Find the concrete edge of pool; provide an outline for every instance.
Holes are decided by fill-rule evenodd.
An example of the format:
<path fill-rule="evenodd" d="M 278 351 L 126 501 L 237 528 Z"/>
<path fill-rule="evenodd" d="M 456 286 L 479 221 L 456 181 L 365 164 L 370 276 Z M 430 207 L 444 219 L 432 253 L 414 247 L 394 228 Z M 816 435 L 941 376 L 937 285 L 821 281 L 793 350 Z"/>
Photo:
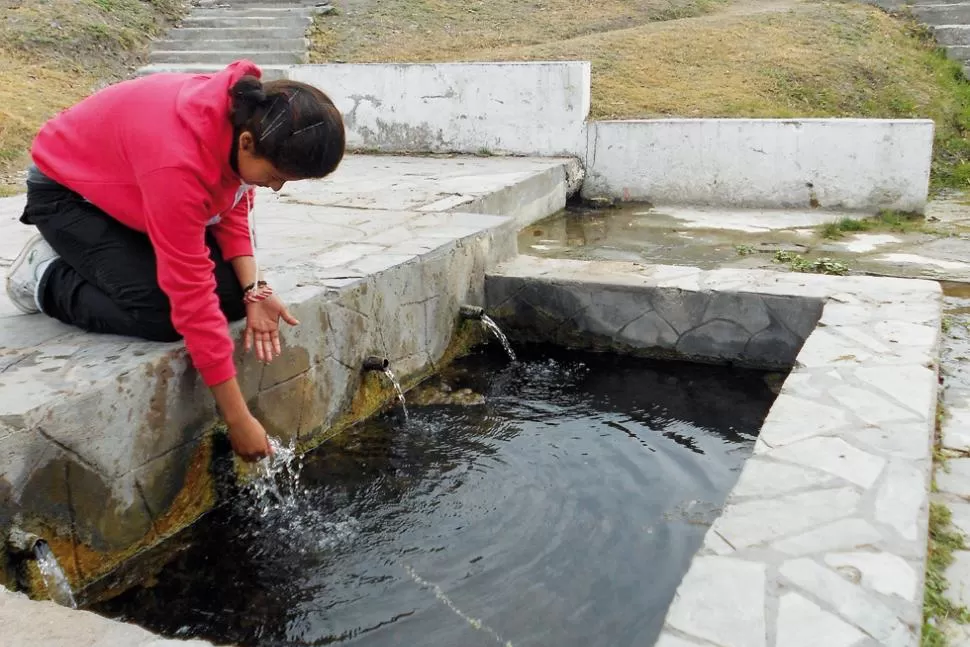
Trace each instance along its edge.
<path fill-rule="evenodd" d="M 532 312 L 557 321 L 560 329 L 583 329 L 591 335 L 622 340 L 623 347 L 637 346 L 629 324 L 662 314 L 653 325 L 641 327 L 641 345 L 673 345 L 712 320 L 726 321 L 724 330 L 746 331 L 754 339 L 753 326 L 778 296 L 825 303 L 816 326 L 809 306 L 801 312 L 813 324 L 797 355 L 793 369 L 765 421 L 755 449 L 677 591 L 656 647 L 867 646 L 872 645 L 915 646 L 920 643 L 932 443 L 938 387 L 937 358 L 942 310 L 942 291 L 936 282 L 864 277 L 837 277 L 744 270 L 701 271 L 695 268 L 519 257 L 486 276 L 486 293 L 500 323 L 504 312 Z M 657 303 L 673 289 L 687 302 L 699 295 L 701 305 L 681 310 L 695 321 L 679 323 Z M 725 292 L 737 294 L 741 307 L 732 315 L 716 297 Z M 617 309 L 617 290 L 626 292 L 628 307 Z M 686 329 L 664 337 L 682 324 Z"/>

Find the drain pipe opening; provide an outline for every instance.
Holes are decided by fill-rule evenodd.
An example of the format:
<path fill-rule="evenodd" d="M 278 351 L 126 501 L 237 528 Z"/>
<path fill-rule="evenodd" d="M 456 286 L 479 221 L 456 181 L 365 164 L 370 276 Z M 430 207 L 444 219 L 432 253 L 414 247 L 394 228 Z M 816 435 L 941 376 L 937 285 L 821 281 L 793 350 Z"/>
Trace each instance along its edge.
<path fill-rule="evenodd" d="M 477 320 L 482 320 L 485 315 L 485 311 L 482 307 L 470 305 L 462 305 L 459 310 L 460 317 L 464 319 Z"/>
<path fill-rule="evenodd" d="M 375 356 L 370 356 L 364 359 L 362 367 L 364 371 L 385 371 L 389 366 L 389 361 L 387 358 Z"/>
<path fill-rule="evenodd" d="M 17 557 L 32 559 L 36 558 L 36 549 L 38 545 L 47 543 L 44 540 L 35 534 L 27 532 L 18 528 L 12 528 L 8 534 L 7 543 L 7 548 L 10 554 Z"/>

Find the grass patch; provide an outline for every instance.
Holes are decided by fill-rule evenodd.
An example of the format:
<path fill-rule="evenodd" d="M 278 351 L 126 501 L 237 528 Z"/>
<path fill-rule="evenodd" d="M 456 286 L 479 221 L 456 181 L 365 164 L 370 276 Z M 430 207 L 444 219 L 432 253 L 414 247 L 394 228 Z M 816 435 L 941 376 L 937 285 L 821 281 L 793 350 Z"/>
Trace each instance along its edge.
<path fill-rule="evenodd" d="M 152 37 L 159 34 L 184 11 L 180 0 L 0 0 L 0 151 L 0 196 L 22 190 L 19 176 L 29 162 L 27 151 L 33 136 L 46 119 L 102 87 L 127 77 L 134 67 L 140 64 Z"/>
<path fill-rule="evenodd" d="M 932 179 L 934 188 L 970 188 L 970 88 L 958 64 L 945 58 L 927 31 L 906 18 L 894 18 L 869 5 L 836 2 L 746 3 L 689 1 L 575 2 L 552 0 L 531 4 L 502 0 L 485 3 L 474 0 L 418 0 L 406 3 L 375 2 L 369 10 L 318 19 L 313 39 L 313 61 L 341 60 L 351 62 L 488 60 L 588 60 L 592 62 L 592 119 L 640 117 L 836 117 L 931 118 L 937 123 Z"/>
<path fill-rule="evenodd" d="M 845 233 L 867 232 L 874 231 L 888 231 L 898 233 L 938 233 L 933 229 L 927 227 L 925 219 L 922 215 L 888 210 L 884 210 L 874 217 L 859 219 L 855 219 L 846 217 L 834 222 L 827 223 L 819 228 L 820 235 L 824 238 L 835 239 L 843 237 Z"/>
<path fill-rule="evenodd" d="M 773 258 L 773 262 L 788 265 L 790 270 L 794 272 L 823 274 L 832 275 L 844 275 L 848 273 L 850 268 L 847 264 L 825 257 L 814 259 L 808 259 L 801 255 L 796 253 L 785 251 L 778 251 Z"/>
<path fill-rule="evenodd" d="M 953 551 L 966 548 L 963 536 L 951 526 L 951 512 L 942 504 L 932 503 L 930 508 L 928 558 L 924 597 L 924 623 L 921 643 L 922 647 L 944 647 L 947 643 L 945 635 L 938 627 L 947 620 L 963 623 L 970 622 L 970 613 L 966 608 L 953 605 L 945 596 L 948 585 L 945 576 L 945 570 L 953 561 Z"/>

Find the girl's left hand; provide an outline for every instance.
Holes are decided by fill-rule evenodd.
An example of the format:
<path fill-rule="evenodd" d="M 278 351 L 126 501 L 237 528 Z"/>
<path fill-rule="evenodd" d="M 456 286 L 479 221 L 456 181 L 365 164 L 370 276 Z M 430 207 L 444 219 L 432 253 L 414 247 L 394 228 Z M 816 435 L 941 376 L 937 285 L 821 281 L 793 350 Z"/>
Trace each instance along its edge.
<path fill-rule="evenodd" d="M 246 352 L 255 346 L 255 353 L 258 360 L 265 363 L 269 363 L 281 354 L 281 346 L 279 336 L 279 320 L 281 319 L 291 326 L 297 326 L 300 322 L 291 315 L 277 295 L 273 295 L 263 301 L 246 304 L 247 320 L 244 341 L 244 347 Z"/>

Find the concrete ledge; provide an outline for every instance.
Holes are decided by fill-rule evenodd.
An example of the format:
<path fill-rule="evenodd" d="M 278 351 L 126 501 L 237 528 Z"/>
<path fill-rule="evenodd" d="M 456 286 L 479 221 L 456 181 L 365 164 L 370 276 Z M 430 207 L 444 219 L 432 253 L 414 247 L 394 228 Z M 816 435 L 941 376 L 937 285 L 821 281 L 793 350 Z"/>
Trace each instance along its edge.
<path fill-rule="evenodd" d="M 684 313 L 704 322 L 717 303 L 731 304 L 716 317 L 750 330 L 756 322 L 758 300 L 783 298 L 824 305 L 819 322 L 798 352 L 795 365 L 763 425 L 755 450 L 677 591 L 657 647 L 724 646 L 883 645 L 914 647 L 919 644 L 922 618 L 922 584 L 925 571 L 931 450 L 937 394 L 937 354 L 941 317 L 941 290 L 936 282 L 858 277 L 844 278 L 743 270 L 701 271 L 694 268 L 518 258 L 488 273 L 486 293 L 531 306 L 527 317 L 581 327 L 617 341 L 634 325 L 623 326 L 627 314 L 638 320 L 677 322 Z M 707 338 L 707 349 L 732 348 L 736 336 L 726 329 Z M 785 324 L 810 322 L 816 310 L 771 309 L 798 315 Z M 635 338 L 664 341 L 649 325 Z M 621 307 L 602 290 L 607 286 L 627 304 Z M 768 316 L 758 324 L 769 331 L 774 324 Z M 507 307 L 495 302 L 495 314 L 502 317 Z M 676 294 L 672 310 L 662 296 Z M 508 283 L 519 283 L 520 291 L 509 294 Z"/>
<path fill-rule="evenodd" d="M 275 198 L 263 192 L 255 204 L 261 265 L 303 326 L 283 329 L 284 355 L 267 368 L 238 353 L 239 379 L 246 397 L 273 435 L 309 447 L 335 429 L 367 416 L 392 396 L 385 385 L 362 378 L 360 364 L 369 353 L 386 356 L 404 383 L 431 370 L 444 355 L 455 330 L 459 305 L 467 301 L 481 302 L 485 268 L 514 254 L 518 224 L 546 216 L 564 206 L 567 172 L 574 160 L 350 157 L 329 181 L 295 183 Z M 19 514 L 21 526 L 46 538 L 75 585 L 93 580 L 132 553 L 175 532 L 213 504 L 215 493 L 210 470 L 215 456 L 210 431 L 217 412 L 180 344 L 166 345 L 84 334 L 43 316 L 23 317 L 0 299 L 0 483 L 0 536 Z M 5 240 L 0 257 L 11 258 L 31 230 L 15 222 L 16 205 L 2 224 Z M 488 214 L 493 202 L 508 212 Z"/>
<path fill-rule="evenodd" d="M 683 204 L 770 208 L 893 209 L 922 212 L 927 196 L 934 127 L 931 120 L 811 119 L 663 119 L 590 123 L 586 181 L 582 190 L 583 197 L 607 197 L 664 204 Z"/>
<path fill-rule="evenodd" d="M 548 262 L 531 257 L 521 257 L 486 278 L 486 301 L 492 317 L 516 340 L 528 342 L 551 342 L 563 346 L 659 358 L 674 358 L 688 361 L 726 363 L 786 371 L 822 314 L 822 299 L 754 293 L 742 289 L 725 293 L 684 289 L 684 277 L 696 277 L 695 268 L 647 265 L 633 272 L 624 264 L 557 261 L 553 272 L 548 272 Z"/>
<path fill-rule="evenodd" d="M 574 62 L 514 63 L 368 64 L 296 65 L 289 70 L 289 78 L 315 85 L 328 93 L 345 116 L 349 145 L 352 149 L 386 152 L 483 152 L 529 155 L 581 155 L 585 150 L 585 122 L 590 106 L 590 63 Z"/>
<path fill-rule="evenodd" d="M 26 596 L 8 591 L 0 585 L 0 616 L 3 622 L 3 634 L 0 642 L 6 647 L 213 647 L 211 642 L 199 640 L 165 640 L 137 626 L 107 619 L 87 611 L 76 611 L 48 602 L 36 602 L 29 600 Z"/>

